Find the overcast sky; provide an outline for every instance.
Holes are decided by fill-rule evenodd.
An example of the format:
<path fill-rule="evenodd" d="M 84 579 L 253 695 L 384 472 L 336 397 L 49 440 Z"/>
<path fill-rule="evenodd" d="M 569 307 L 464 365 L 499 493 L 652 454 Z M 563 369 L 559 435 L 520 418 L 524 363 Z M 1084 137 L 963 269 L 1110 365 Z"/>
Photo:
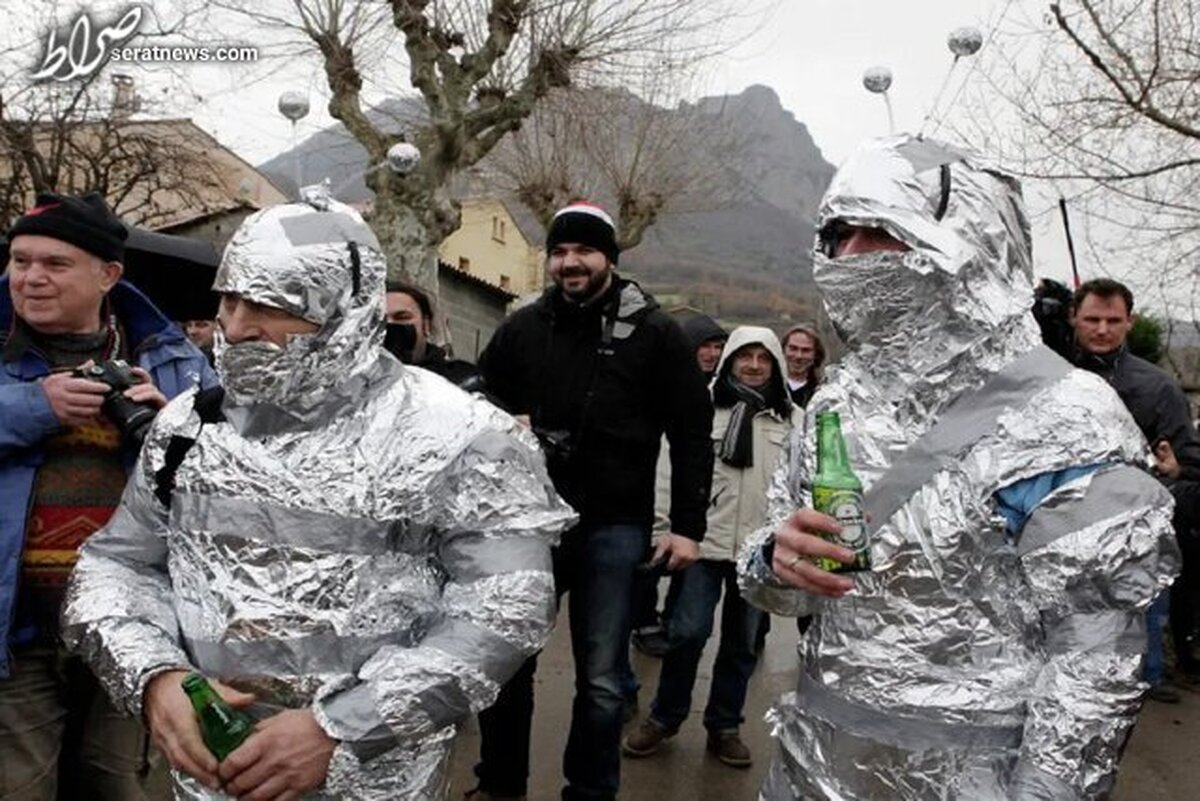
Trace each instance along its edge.
<path fill-rule="evenodd" d="M 737 92 L 755 83 L 774 87 L 786 108 L 807 125 L 826 158 L 837 164 L 864 137 L 888 132 L 886 110 L 881 98 L 866 91 L 860 82 L 865 68 L 883 64 L 892 70 L 895 80 L 889 93 L 899 130 L 918 129 L 953 61 L 945 40 L 953 28 L 971 24 L 988 31 L 1007 7 L 1011 13 L 1023 3 L 1000 0 L 779 0 L 770 18 L 740 46 L 713 63 L 703 87 L 712 93 Z M 273 108 L 279 92 L 291 88 L 309 93 L 315 102 L 312 114 L 298 124 L 301 137 L 333 122 L 323 108 L 325 92 L 323 73 L 309 68 L 286 71 L 270 80 L 244 85 L 239 68 L 228 66 L 203 70 L 210 96 L 194 108 L 194 117 L 226 143 L 257 163 L 290 146 L 291 127 Z M 969 72 L 969 62 L 961 63 L 945 96 L 948 100 Z M 238 114 L 229 114 L 233 99 L 237 98 Z"/>
<path fill-rule="evenodd" d="M 776 0 L 772 14 L 747 40 L 711 65 L 703 89 L 710 94 L 739 91 L 755 83 L 775 88 L 784 106 L 807 126 L 828 161 L 838 164 L 863 137 L 887 133 L 887 113 L 882 99 L 861 87 L 865 68 L 879 64 L 890 68 L 895 78 L 889 94 L 898 130 L 918 130 L 953 61 L 945 40 L 950 31 L 962 25 L 978 25 L 986 38 L 1004 16 L 1009 23 L 1016 15 L 1040 14 L 1046 3 L 1038 0 Z M 295 127 L 299 140 L 334 122 L 325 110 L 327 95 L 323 71 L 313 62 L 296 62 L 265 76 L 262 67 L 175 65 L 193 91 L 163 90 L 152 66 L 138 73 L 139 89 L 146 94 L 149 114 L 188 116 L 255 165 L 291 146 L 293 128 L 276 110 L 276 100 L 284 90 L 298 90 L 311 97 L 312 112 Z M 1052 199 L 1028 192 L 1034 216 L 1040 273 L 1062 278 L 1067 275 L 1060 223 L 1048 212 Z M 264 34 L 244 27 L 216 38 L 211 44 L 259 43 Z M 952 100 L 962 82 L 970 78 L 974 58 L 962 61 L 942 98 L 943 106 Z M 87 5 L 98 19 L 115 15 L 130 4 L 100 0 Z M 19 13 L 25 0 L 0 0 L 0 8 L 9 20 L 29 19 Z M 63 23 L 75 16 L 67 5 L 57 13 Z M 730 0 L 732 7 L 745 8 L 738 0 Z"/>

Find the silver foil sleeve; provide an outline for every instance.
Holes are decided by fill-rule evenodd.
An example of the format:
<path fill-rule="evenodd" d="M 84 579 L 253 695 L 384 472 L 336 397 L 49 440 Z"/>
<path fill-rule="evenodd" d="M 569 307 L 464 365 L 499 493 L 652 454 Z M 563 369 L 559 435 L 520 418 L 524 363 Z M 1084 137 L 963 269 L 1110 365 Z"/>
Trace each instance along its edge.
<path fill-rule="evenodd" d="M 1027 522 L 1019 544 L 1022 566 L 1041 614 L 1047 658 L 1033 682 L 1016 778 L 1015 798 L 1087 798 L 1107 796 L 1114 782 L 1121 748 L 1134 722 L 1145 686 L 1139 678 L 1146 646 L 1145 611 L 1178 571 L 1179 556 L 1171 528 L 1172 497 L 1157 480 L 1135 468 L 1121 465 L 1064 487 L 1049 496 Z"/>

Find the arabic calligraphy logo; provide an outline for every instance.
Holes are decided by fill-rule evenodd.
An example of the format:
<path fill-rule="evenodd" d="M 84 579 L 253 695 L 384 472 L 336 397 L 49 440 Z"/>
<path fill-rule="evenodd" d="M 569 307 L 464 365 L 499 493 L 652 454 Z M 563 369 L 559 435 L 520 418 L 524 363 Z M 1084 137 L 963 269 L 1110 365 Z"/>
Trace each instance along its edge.
<path fill-rule="evenodd" d="M 32 74 L 33 81 L 52 80 L 63 82 L 91 75 L 97 71 L 108 59 L 111 48 L 124 43 L 136 34 L 143 18 L 143 8 L 135 5 L 126 10 L 113 24 L 94 27 L 88 12 L 84 11 L 74 21 L 65 45 L 58 42 L 58 31 L 51 29 L 47 37 L 44 55 L 40 66 Z"/>

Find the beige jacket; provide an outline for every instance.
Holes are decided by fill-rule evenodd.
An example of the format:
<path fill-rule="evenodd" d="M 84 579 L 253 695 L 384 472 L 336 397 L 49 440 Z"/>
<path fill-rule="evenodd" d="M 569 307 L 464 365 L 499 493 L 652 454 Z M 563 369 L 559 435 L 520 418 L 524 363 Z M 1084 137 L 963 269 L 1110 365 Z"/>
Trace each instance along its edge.
<path fill-rule="evenodd" d="M 711 438 L 714 451 L 714 471 L 707 517 L 707 532 L 700 546 L 700 558 L 718 561 L 735 561 L 745 538 L 766 523 L 766 492 L 788 433 L 804 414 L 803 410 L 791 405 L 791 416 L 783 420 L 776 411 L 766 410 L 756 415 L 753 425 L 753 465 L 744 469 L 737 469 L 723 462 L 718 455 L 732 414 L 732 408 L 715 409 Z M 769 329 L 745 325 L 732 331 L 716 371 L 718 377 L 723 375 L 733 354 L 740 348 L 750 344 L 762 344 L 775 357 L 776 367 L 772 380 L 783 384 L 784 359 L 778 339 Z M 669 510 L 671 478 L 668 451 L 664 440 L 657 466 L 655 535 L 667 533 L 670 527 L 665 511 Z"/>

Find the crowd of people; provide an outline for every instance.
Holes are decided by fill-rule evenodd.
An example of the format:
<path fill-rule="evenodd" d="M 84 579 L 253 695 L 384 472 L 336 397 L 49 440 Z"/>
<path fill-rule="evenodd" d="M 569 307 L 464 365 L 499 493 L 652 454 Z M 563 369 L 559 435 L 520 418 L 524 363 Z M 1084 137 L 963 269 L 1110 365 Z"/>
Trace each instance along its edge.
<path fill-rule="evenodd" d="M 173 324 L 120 275 L 125 228 L 98 196 L 41 195 L 9 231 L 10 257 L 0 290 L 0 594 L 6 651 L 0 664 L 0 799 L 143 798 L 153 750 L 168 762 L 177 799 L 442 798 L 458 726 L 478 714 L 481 737 L 471 801 L 516 801 L 530 792 L 530 749 L 537 663 L 565 594 L 575 685 L 562 761 L 566 801 L 616 799 L 623 758 L 651 758 L 687 723 L 701 657 L 720 613 L 719 639 L 703 720 L 711 756 L 734 769 L 756 760 L 742 736 L 748 689 L 772 614 L 797 620 L 780 630 L 801 642 L 798 686 L 768 713 L 776 741 L 762 799 L 1103 799 L 1144 696 L 1178 702 L 1164 660 L 1169 631 L 1180 675 L 1197 675 L 1200 446 L 1185 395 L 1166 373 L 1128 352 L 1134 295 L 1109 278 L 1084 283 L 1071 298 L 1069 361 L 1045 346 L 1034 314 L 1029 229 L 1017 182 L 981 157 L 932 140 L 898 136 L 867 142 L 836 174 L 820 208 L 813 274 L 845 353 L 831 363 L 818 328 L 725 327 L 701 313 L 679 323 L 619 267 L 616 225 L 602 208 L 579 200 L 558 211 L 546 232 L 547 290 L 504 320 L 474 366 L 434 343 L 434 304 L 420 288 L 390 281 L 379 244 L 359 214 L 319 189 L 246 218 L 217 269 L 218 319 Z M 852 562 L 836 520 L 813 510 L 816 414 L 837 411 L 853 467 L 864 483 L 871 570 L 847 575 L 821 569 L 818 559 Z M 253 735 L 220 762 L 206 746 L 182 682 L 196 672 L 256 722 Z M 640 711 L 630 645 L 663 660 L 651 702 Z"/>

